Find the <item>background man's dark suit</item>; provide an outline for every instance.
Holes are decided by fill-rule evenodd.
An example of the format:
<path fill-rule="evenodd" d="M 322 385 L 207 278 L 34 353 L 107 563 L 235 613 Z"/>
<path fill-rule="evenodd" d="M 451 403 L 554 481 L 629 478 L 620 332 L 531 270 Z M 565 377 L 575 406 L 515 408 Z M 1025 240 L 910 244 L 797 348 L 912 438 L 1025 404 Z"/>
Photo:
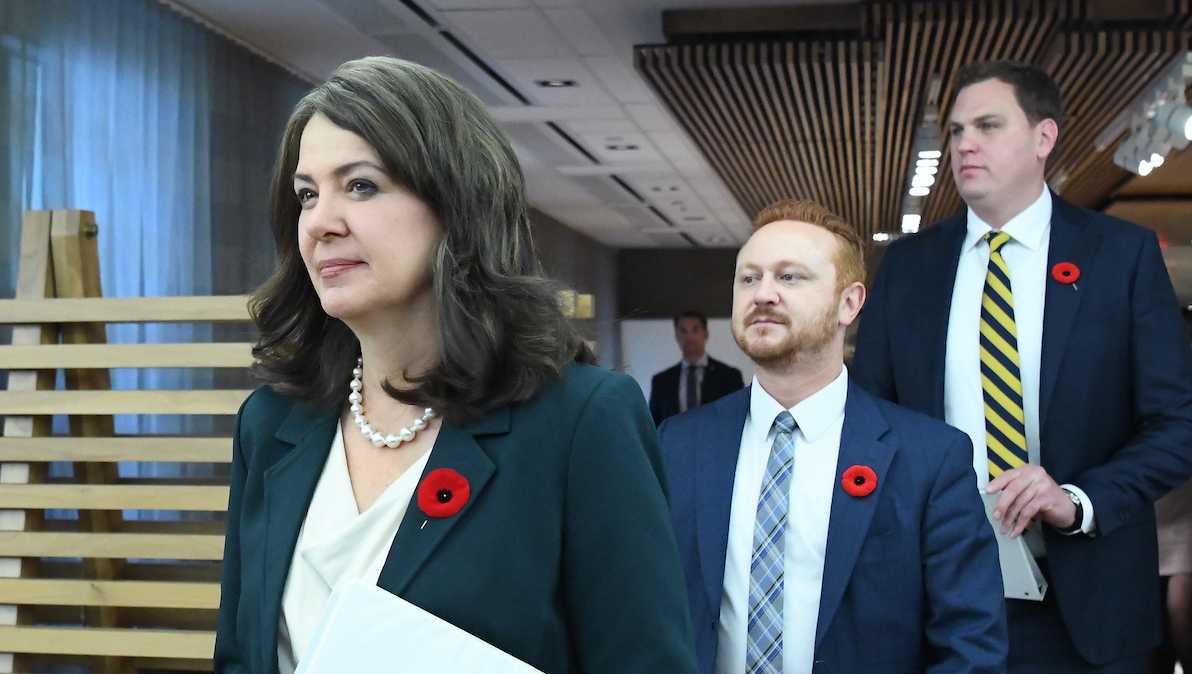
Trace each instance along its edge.
<path fill-rule="evenodd" d="M 649 407 L 656 424 L 660 424 L 666 419 L 679 413 L 679 383 L 682 366 L 682 362 L 655 375 L 652 379 Z M 704 373 L 699 404 L 707 404 L 744 387 L 743 379 L 740 370 L 709 357 Z"/>
<path fill-rule="evenodd" d="M 815 642 L 815 674 L 922 674 L 926 672 L 1001 674 L 1006 654 L 1005 619 L 996 543 L 973 481 L 970 440 L 961 431 L 877 399 L 849 384 L 832 498 Z M 712 674 L 716 660 L 732 498 L 743 428 L 749 411 L 751 392 L 747 389 L 667 421 L 659 430 L 671 493 L 671 511 L 685 573 L 701 674 Z M 845 470 L 857 464 L 871 467 L 877 475 L 877 490 L 862 498 L 847 495 L 840 483 Z"/>
<path fill-rule="evenodd" d="M 1097 665 L 1142 652 L 1159 642 L 1159 607 L 1154 500 L 1185 480 L 1192 469 L 1192 354 L 1155 234 L 1136 225 L 1074 206 L 1054 196 L 1048 257 L 1040 374 L 1040 450 L 1042 466 L 1057 483 L 1073 483 L 1087 493 L 1095 511 L 1096 535 L 1062 536 L 1049 526 L 1043 527 L 1054 592 L 1067 630 L 1080 655 Z M 890 246 L 875 280 L 861 321 L 852 375 L 857 383 L 880 397 L 943 419 L 945 348 L 954 279 L 967 225 L 967 215 L 963 213 Z M 1074 263 L 1081 273 L 1076 284 L 1059 283 L 1049 273 L 1060 262 Z"/>

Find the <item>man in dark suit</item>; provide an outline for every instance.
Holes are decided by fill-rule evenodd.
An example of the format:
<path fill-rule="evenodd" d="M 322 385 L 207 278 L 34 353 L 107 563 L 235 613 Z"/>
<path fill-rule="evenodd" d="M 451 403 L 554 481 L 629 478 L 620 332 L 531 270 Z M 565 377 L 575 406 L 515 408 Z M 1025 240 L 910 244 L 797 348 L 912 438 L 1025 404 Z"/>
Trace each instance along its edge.
<path fill-rule="evenodd" d="M 682 360 L 674 366 L 655 375 L 652 380 L 649 406 L 656 424 L 660 424 L 666 419 L 679 413 L 713 401 L 744 387 L 740 370 L 709 357 L 704 350 L 708 334 L 706 316 L 698 311 L 690 310 L 677 315 L 674 320 L 675 336 L 682 352 Z"/>
<path fill-rule="evenodd" d="M 671 496 L 671 513 L 682 558 L 701 674 L 845 674 L 1002 673 L 1007 647 L 998 552 L 993 533 L 976 490 L 968 437 L 938 421 L 880 400 L 850 384 L 843 362 L 845 333 L 865 302 L 863 248 L 855 231 L 827 209 L 810 202 L 783 201 L 759 214 L 754 234 L 738 254 L 732 325 L 735 340 L 757 365 L 752 387 L 666 421 L 659 429 Z"/>
<path fill-rule="evenodd" d="M 953 177 L 969 210 L 891 246 L 877 275 L 859 333 L 854 368 L 856 382 L 881 397 L 947 421 L 971 436 L 980 488 L 1001 494 L 993 513 L 1002 531 L 1024 538 L 1051 582 L 1043 602 L 1009 599 L 1010 672 L 1145 672 L 1147 650 L 1160 641 L 1154 500 L 1185 480 L 1192 469 L 1192 357 L 1155 234 L 1134 225 L 1071 205 L 1046 189 L 1043 170 L 1056 142 L 1063 113 L 1058 86 L 1040 69 L 1011 61 L 972 64 L 958 72 L 953 88 L 957 93 L 949 123 Z"/>

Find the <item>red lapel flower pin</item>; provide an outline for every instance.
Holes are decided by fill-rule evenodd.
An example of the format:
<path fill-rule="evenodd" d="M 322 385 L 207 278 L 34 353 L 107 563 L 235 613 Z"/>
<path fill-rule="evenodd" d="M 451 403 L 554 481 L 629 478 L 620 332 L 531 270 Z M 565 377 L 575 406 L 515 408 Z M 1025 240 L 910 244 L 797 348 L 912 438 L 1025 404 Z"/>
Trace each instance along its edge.
<path fill-rule="evenodd" d="M 1072 284 L 1075 289 L 1075 282 L 1080 278 L 1080 270 L 1075 264 L 1067 262 L 1062 262 L 1055 265 L 1052 270 L 1052 276 L 1056 281 L 1067 284 Z"/>
<path fill-rule="evenodd" d="M 866 465 L 854 465 L 846 470 L 843 475 L 842 486 L 847 493 L 855 497 L 865 497 L 872 493 L 877 485 L 877 477 L 875 472 Z"/>
<path fill-rule="evenodd" d="M 455 470 L 447 469 L 438 469 L 429 473 L 418 487 L 417 496 L 419 508 L 430 517 L 441 518 L 449 517 L 459 512 L 467 502 L 470 494 L 470 487 L 467 479 Z"/>

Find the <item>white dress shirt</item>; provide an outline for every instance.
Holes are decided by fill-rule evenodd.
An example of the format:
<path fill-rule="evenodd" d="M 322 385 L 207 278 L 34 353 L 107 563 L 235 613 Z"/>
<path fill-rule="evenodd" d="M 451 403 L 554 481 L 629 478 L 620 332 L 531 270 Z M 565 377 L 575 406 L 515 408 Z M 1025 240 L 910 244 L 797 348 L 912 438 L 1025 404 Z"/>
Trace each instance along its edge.
<path fill-rule="evenodd" d="M 277 646 L 280 674 L 293 674 L 313 635 L 330 594 L 337 584 L 358 578 L 375 585 L 388 556 L 392 542 L 415 491 L 430 454 L 426 453 L 391 484 L 363 514 L 359 512 L 348 472 L 341 425 L 337 430 L 332 446 L 300 531 L 283 595 Z"/>
<path fill-rule="evenodd" d="M 789 410 L 798 426 L 794 433 L 794 462 L 789 485 L 789 506 L 785 537 L 783 649 L 781 667 L 786 674 L 810 674 L 812 668 L 827 536 L 848 384 L 847 368 L 833 382 Z M 723 592 L 720 613 L 715 674 L 744 674 L 746 667 L 749 582 L 758 500 L 776 431 L 772 422 L 785 409 L 753 378 L 749 414 L 743 429 L 732 496 Z"/>
<path fill-rule="evenodd" d="M 968 434 L 974 447 L 974 467 L 978 488 L 983 490 L 989 480 L 984 403 L 980 366 L 980 312 L 991 248 L 981 238 L 993 229 L 969 208 L 967 231 L 960 254 L 952 297 L 947 334 L 945 369 L 945 421 Z M 1040 464 L 1040 430 L 1039 407 L 1040 371 L 1045 292 L 1050 271 L 1047 266 L 1051 226 L 1052 198 L 1050 191 L 1044 187 L 1039 199 L 1000 228 L 1012 238 L 1000 251 L 1009 270 L 1016 331 L 1025 418 L 1025 433 L 1029 463 Z M 1081 531 L 1090 532 L 1093 520 L 1093 507 L 1086 494 L 1074 485 L 1063 485 L 1081 498 L 1084 512 Z M 1027 543 L 1036 555 L 1044 554 L 1039 527 L 1031 527 L 1026 534 Z"/>
<path fill-rule="evenodd" d="M 686 395 L 687 383 L 687 375 L 690 368 L 695 367 L 696 393 L 696 401 L 697 405 L 702 404 L 702 386 L 707 366 L 708 366 L 709 358 L 705 352 L 700 358 L 690 364 L 685 360 L 681 360 L 680 365 L 681 365 L 678 394 L 679 398 L 679 408 L 680 412 L 687 411 L 687 399 Z"/>

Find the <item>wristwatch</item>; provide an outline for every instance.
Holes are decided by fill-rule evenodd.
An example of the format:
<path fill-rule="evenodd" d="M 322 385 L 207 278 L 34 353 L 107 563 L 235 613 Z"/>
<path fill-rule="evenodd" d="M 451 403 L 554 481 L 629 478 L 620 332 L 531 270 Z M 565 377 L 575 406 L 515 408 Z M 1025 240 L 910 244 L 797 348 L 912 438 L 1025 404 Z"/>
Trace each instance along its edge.
<path fill-rule="evenodd" d="M 1056 527 L 1057 531 L 1062 534 L 1069 535 L 1074 534 L 1081 531 L 1083 522 L 1083 506 L 1079 497 L 1072 491 L 1064 489 L 1065 492 L 1075 506 L 1075 518 L 1072 525 L 1064 528 Z"/>

